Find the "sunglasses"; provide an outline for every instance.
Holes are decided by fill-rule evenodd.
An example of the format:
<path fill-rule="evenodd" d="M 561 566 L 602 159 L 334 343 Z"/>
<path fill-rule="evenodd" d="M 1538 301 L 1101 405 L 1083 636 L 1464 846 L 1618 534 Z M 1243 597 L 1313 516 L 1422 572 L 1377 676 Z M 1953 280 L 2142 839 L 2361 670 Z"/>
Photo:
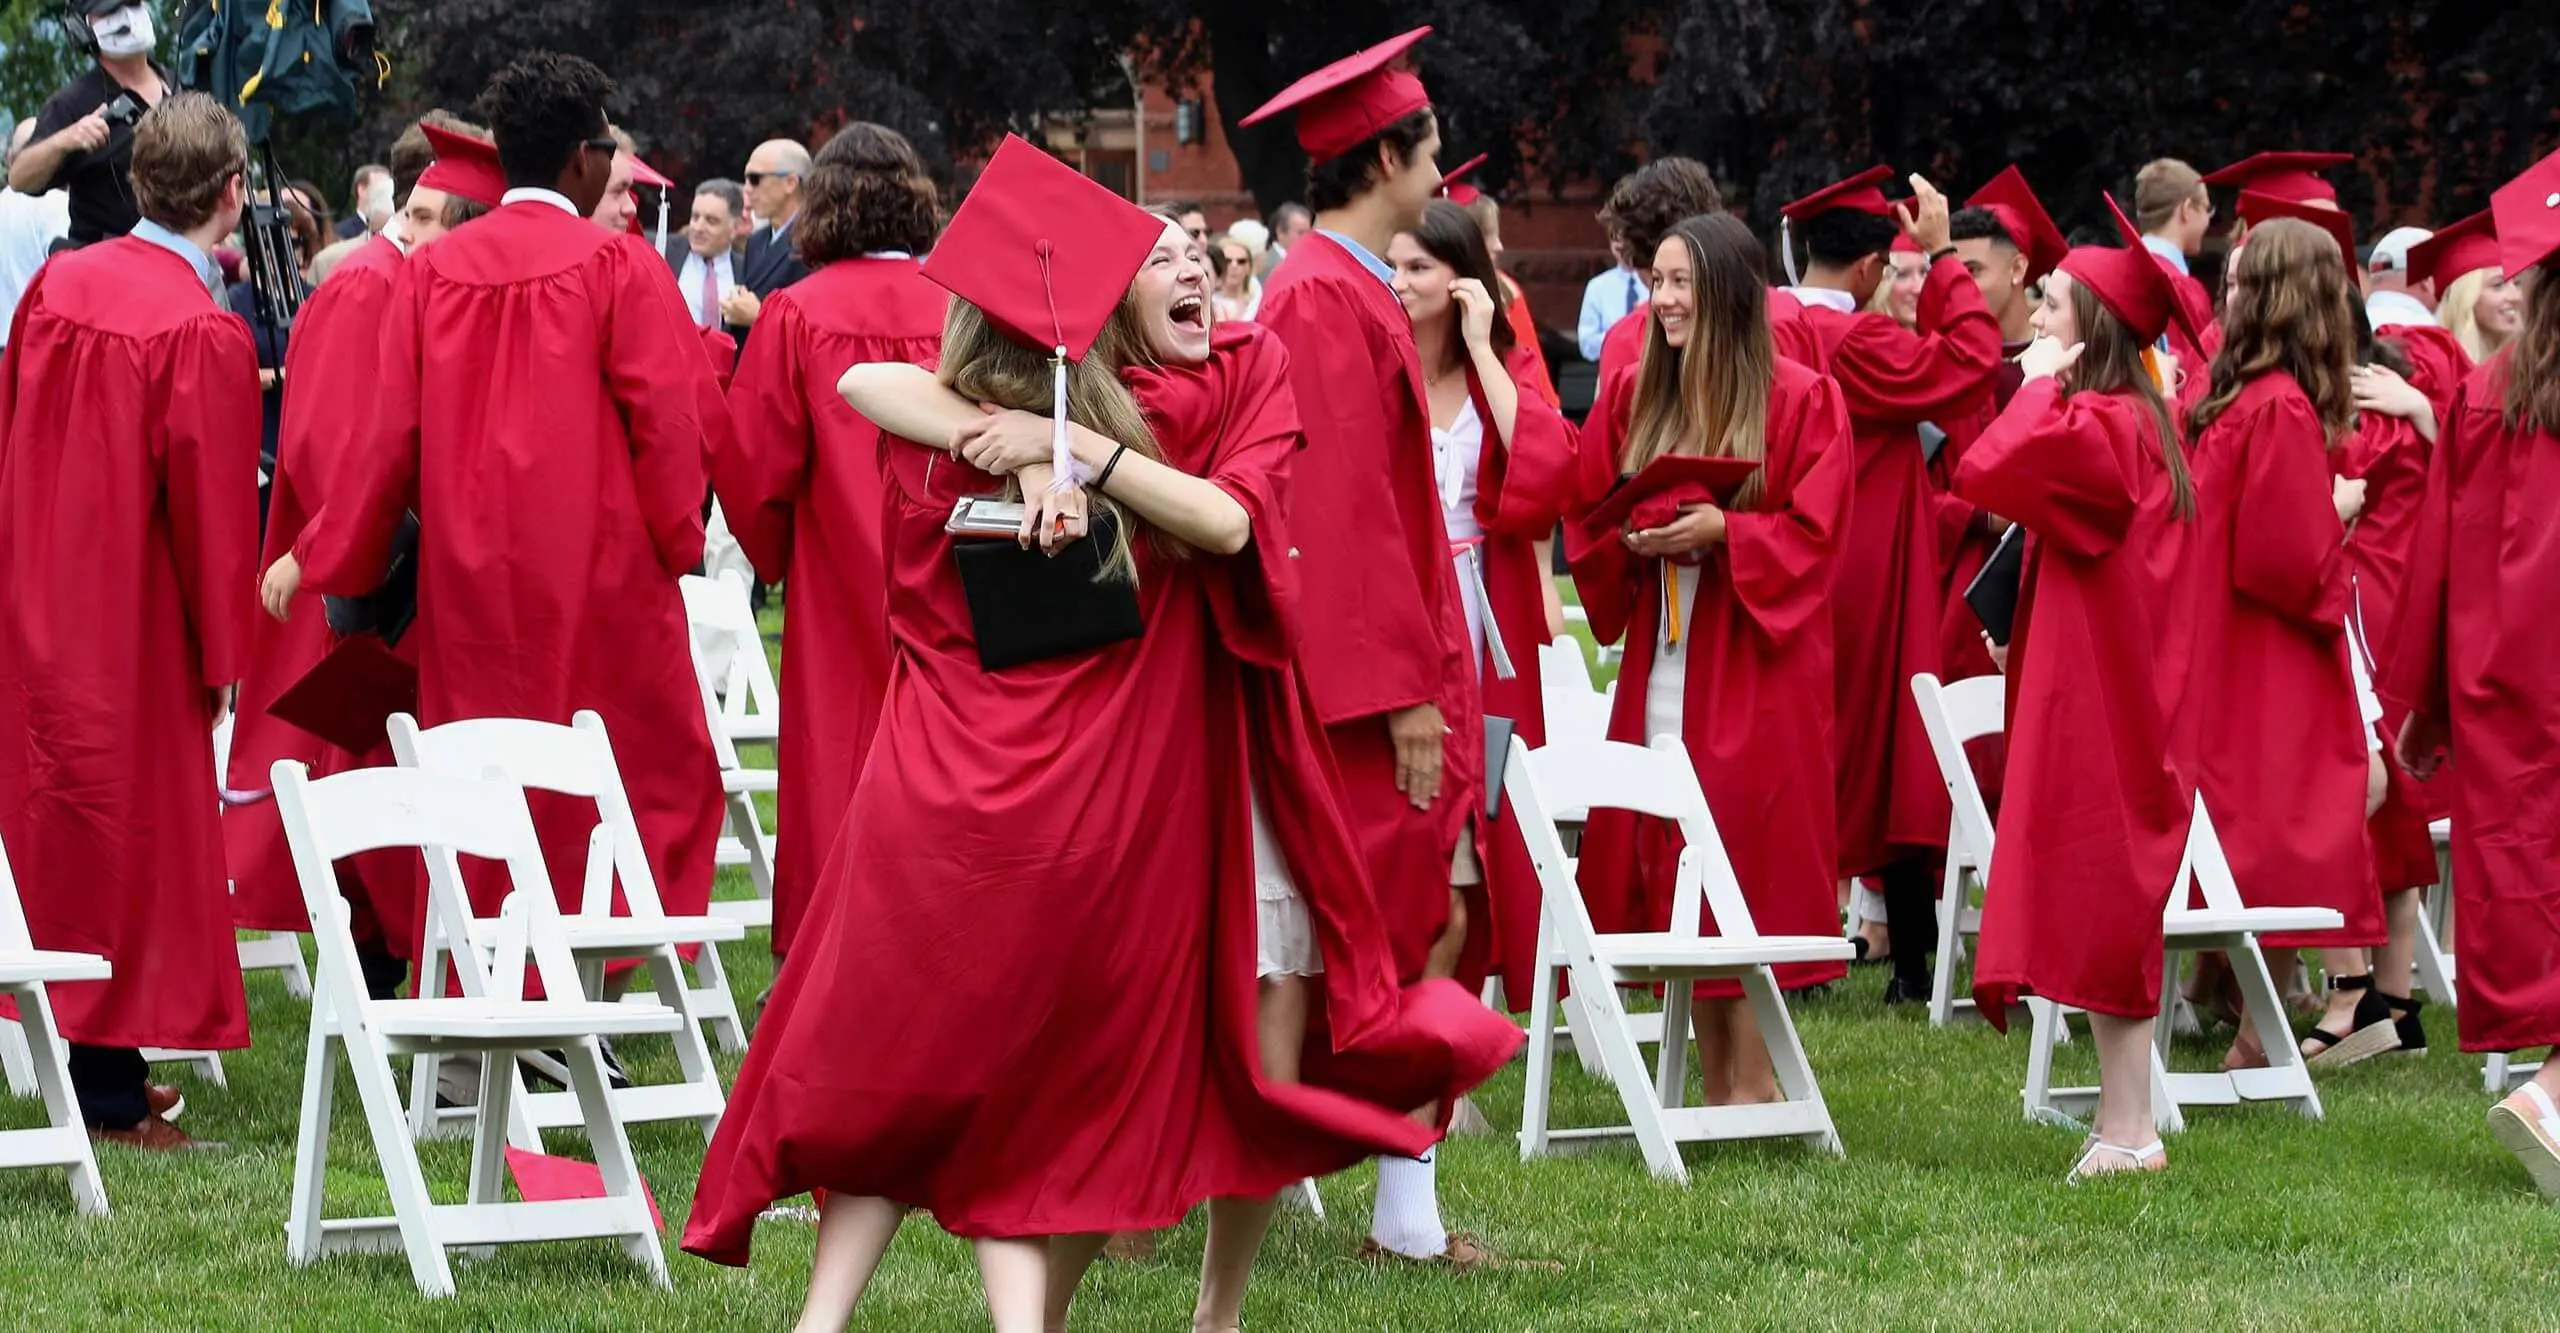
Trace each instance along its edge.
<path fill-rule="evenodd" d="M 745 173 L 743 178 L 746 185 L 752 188 L 759 186 L 767 179 L 795 179 L 799 173 L 786 171 L 762 172 L 750 171 Z"/>
<path fill-rule="evenodd" d="M 608 136 L 583 141 L 580 146 L 582 151 L 612 155 L 618 153 L 619 145 L 616 140 Z"/>

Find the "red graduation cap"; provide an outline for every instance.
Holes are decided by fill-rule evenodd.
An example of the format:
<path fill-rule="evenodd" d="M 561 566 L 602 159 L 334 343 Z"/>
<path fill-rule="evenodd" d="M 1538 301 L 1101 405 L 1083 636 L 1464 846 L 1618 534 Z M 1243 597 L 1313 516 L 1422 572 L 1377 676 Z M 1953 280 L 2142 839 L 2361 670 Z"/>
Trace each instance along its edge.
<path fill-rule="evenodd" d="M 1443 172 L 1441 194 L 1451 201 L 1464 206 L 1472 203 L 1482 196 L 1482 192 L 1470 183 L 1463 182 L 1463 178 L 1488 161 L 1489 154 L 1481 153 L 1456 166 Z"/>
<path fill-rule="evenodd" d="M 2279 219 L 2290 218 L 2308 223 L 2326 232 L 2338 245 L 2342 257 L 2350 268 L 2356 267 L 2353 220 L 2341 209 L 2299 203 L 2282 197 L 2266 195 L 2253 190 L 2242 190 L 2239 201 L 2239 215 L 2253 226 Z"/>
<path fill-rule="evenodd" d="M 1890 247 L 1890 252 L 1916 254 L 1922 253 L 1918 244 L 1909 233 L 1905 232 L 1896 235 Z"/>
<path fill-rule="evenodd" d="M 2411 279 L 2433 282 L 2440 294 L 2461 277 L 2476 270 L 2501 267 L 2500 242 L 2491 211 L 2483 210 L 2433 233 L 2430 238 L 2409 249 L 2408 272 Z"/>
<path fill-rule="evenodd" d="M 2194 326 L 2185 307 L 2178 301 L 2169 273 L 2143 243 L 2140 232 L 2111 195 L 2103 196 L 2125 244 L 2120 248 L 2085 246 L 2070 250 L 2057 267 L 2091 289 L 2098 300 L 2144 344 L 2156 343 L 2174 320 L 2190 339 L 2201 341 L 2201 330 Z"/>
<path fill-rule="evenodd" d="M 1386 67 L 1433 30 L 1426 25 L 1365 49 L 1308 74 L 1238 122 L 1251 127 L 1292 107 L 1298 109 L 1295 135 L 1312 162 L 1328 161 L 1360 145 L 1400 118 L 1429 106 L 1429 98 L 1420 79 L 1411 73 Z"/>
<path fill-rule="evenodd" d="M 1168 224 L 1019 137 L 1008 135 L 922 266 L 922 275 L 977 307 L 1015 340 L 1036 348 L 1062 348 L 1066 360 L 1081 362 Z"/>
<path fill-rule="evenodd" d="M 417 711 L 419 678 L 416 668 L 393 653 L 377 636 L 364 632 L 343 639 L 269 705 L 269 714 L 341 749 L 362 755 L 385 739 L 387 722 L 393 713 Z"/>
<path fill-rule="evenodd" d="M 2251 191 L 2296 203 L 2320 200 L 2335 202 L 2335 186 L 2315 173 L 2351 164 L 2355 159 L 2349 154 L 2321 152 L 2262 152 L 2202 177 L 2204 183 Z"/>
<path fill-rule="evenodd" d="M 675 184 L 674 180 L 661 173 L 634 154 L 632 158 L 634 184 L 638 186 L 671 190 Z"/>
<path fill-rule="evenodd" d="M 435 161 L 419 179 L 420 184 L 489 208 L 497 207 L 508 187 L 496 147 L 492 141 L 431 124 L 420 126 L 434 153 Z"/>
<path fill-rule="evenodd" d="M 2511 281 L 2560 253 L 2560 152 L 2554 152 L 2493 193 L 2491 208 L 2503 271 Z M 2540 299 L 2551 299 L 2551 293 L 2542 293 Z"/>
<path fill-rule="evenodd" d="M 1994 214 L 2009 237 L 2029 259 L 2028 282 L 2037 282 L 2059 265 L 2069 249 L 2067 238 L 2051 218 L 2017 167 L 2011 164 L 1965 201 L 1967 207 L 1982 208 Z"/>
<path fill-rule="evenodd" d="M 1850 210 L 1882 217 L 1894 217 L 1895 208 L 1878 187 L 1893 176 L 1890 167 L 1879 165 L 1785 205 L 1780 210 L 1783 220 L 1801 222 L 1828 212 Z"/>
<path fill-rule="evenodd" d="M 504 1150 L 504 1161 L 522 1199 L 529 1203 L 604 1198 L 607 1193 L 600 1167 L 591 1163 L 508 1146 Z M 663 1231 L 664 1219 L 644 1178 L 639 1181 L 653 1226 Z"/>

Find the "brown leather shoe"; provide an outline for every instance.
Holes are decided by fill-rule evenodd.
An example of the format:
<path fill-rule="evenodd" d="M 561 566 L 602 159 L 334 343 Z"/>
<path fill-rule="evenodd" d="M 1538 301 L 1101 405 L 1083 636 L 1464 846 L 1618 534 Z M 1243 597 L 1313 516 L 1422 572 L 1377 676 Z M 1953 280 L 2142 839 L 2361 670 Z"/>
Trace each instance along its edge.
<path fill-rule="evenodd" d="M 173 1123 L 186 1109 L 185 1097 L 180 1089 L 172 1085 L 149 1084 L 145 1090 L 148 1114 Z"/>
<path fill-rule="evenodd" d="M 130 1129 L 114 1130 L 91 1125 L 89 1132 L 93 1142 L 122 1146 L 149 1151 L 169 1152 L 184 1151 L 203 1146 L 180 1129 L 155 1114 L 146 1117 Z"/>
<path fill-rule="evenodd" d="M 1563 1264 L 1553 1261 L 1509 1258 L 1501 1255 L 1472 1233 L 1450 1232 L 1445 1250 L 1441 1254 L 1418 1259 L 1386 1248 L 1372 1238 L 1364 1240 L 1359 1252 L 1359 1259 L 1372 1262 L 1396 1262 L 1441 1267 L 1460 1274 L 1500 1271 L 1559 1273 L 1564 1271 Z"/>

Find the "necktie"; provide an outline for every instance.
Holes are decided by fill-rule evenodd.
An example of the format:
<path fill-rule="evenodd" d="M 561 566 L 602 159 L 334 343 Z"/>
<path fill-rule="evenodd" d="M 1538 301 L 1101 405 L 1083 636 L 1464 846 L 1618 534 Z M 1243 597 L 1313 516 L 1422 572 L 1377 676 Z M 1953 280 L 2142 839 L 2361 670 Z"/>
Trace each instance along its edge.
<path fill-rule="evenodd" d="M 701 301 L 698 319 L 701 328 L 711 328 L 719 326 L 721 322 L 719 279 L 717 268 L 713 261 L 705 259 L 703 263 L 703 278 L 701 286 Z"/>
<path fill-rule="evenodd" d="M 1631 313 L 1642 304 L 1643 297 L 1636 275 L 1630 269 L 1626 276 L 1626 310 Z"/>

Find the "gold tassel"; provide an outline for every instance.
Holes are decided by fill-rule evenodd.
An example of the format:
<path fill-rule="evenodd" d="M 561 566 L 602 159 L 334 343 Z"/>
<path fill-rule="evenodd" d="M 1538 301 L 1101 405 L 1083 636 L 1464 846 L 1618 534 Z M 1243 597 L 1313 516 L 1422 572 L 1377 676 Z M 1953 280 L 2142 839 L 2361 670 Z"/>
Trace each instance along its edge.
<path fill-rule="evenodd" d="M 1664 602 L 1665 643 L 1676 648 L 1681 642 L 1682 632 L 1678 602 L 1678 583 L 1675 566 L 1666 561 L 1660 565 Z"/>

